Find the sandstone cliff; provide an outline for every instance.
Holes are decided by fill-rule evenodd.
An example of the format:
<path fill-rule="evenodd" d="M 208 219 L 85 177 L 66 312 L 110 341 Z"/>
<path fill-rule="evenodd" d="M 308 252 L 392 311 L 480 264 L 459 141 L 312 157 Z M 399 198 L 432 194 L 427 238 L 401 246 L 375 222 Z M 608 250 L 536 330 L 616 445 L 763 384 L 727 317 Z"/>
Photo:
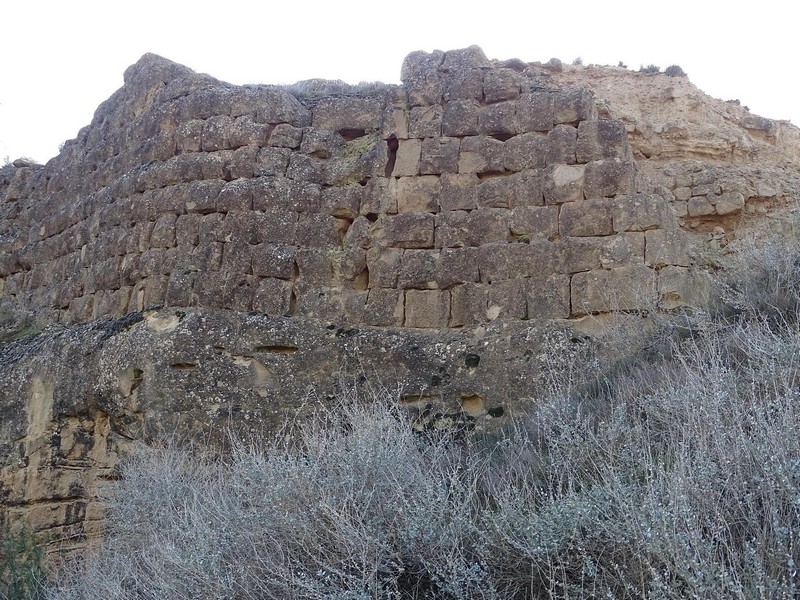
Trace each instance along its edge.
<path fill-rule="evenodd" d="M 23 518 L 51 534 L 52 548 L 80 548 L 99 531 L 104 491 L 120 456 L 133 444 L 196 436 L 218 444 L 226 427 L 268 432 L 310 403 L 327 401 L 343 385 L 372 386 L 424 414 L 481 427 L 535 401 L 541 367 L 554 353 L 575 354 L 583 338 L 568 331 L 591 315 L 669 309 L 707 301 L 706 275 L 737 231 L 781 219 L 799 194 L 797 128 L 752 115 L 740 106 L 710 99 L 683 77 L 634 73 L 619 68 L 542 66 L 517 60 L 489 61 L 477 47 L 454 51 L 411 54 L 402 65 L 402 86 L 340 87 L 318 96 L 313 87 L 233 86 L 149 54 L 126 71 L 124 86 L 98 108 L 93 121 L 46 166 L 8 166 L 0 174 L 0 305 L 9 322 L 21 314 L 46 331 L 0 348 L 0 498 L 4 523 Z"/>

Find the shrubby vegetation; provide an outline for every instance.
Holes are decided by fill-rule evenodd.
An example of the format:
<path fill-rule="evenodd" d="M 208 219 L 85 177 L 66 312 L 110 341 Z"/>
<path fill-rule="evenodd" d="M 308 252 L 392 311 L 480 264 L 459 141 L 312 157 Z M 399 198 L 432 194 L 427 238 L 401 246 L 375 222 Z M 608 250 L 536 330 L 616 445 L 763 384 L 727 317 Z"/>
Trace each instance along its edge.
<path fill-rule="evenodd" d="M 567 368 L 559 373 L 583 374 L 551 378 L 548 397 L 500 433 L 461 438 L 418 436 L 388 403 L 346 396 L 335 410 L 321 410 L 311 423 L 274 440 L 238 441 L 226 459 L 175 447 L 142 451 L 129 459 L 112 509 L 106 548 L 79 568 L 63 572 L 48 596 L 52 600 L 137 598 L 414 599 L 653 598 L 798 598 L 800 514 L 800 249 L 753 244 L 720 284 L 719 308 L 656 318 L 647 335 L 616 332 L 606 343 L 634 345 L 637 355 L 611 366 Z"/>
<path fill-rule="evenodd" d="M 43 548 L 34 538 L 30 532 L 24 531 L 10 531 L 4 527 L 0 527 L 0 600 L 39 600 L 44 598 L 45 582 L 45 574 L 43 566 Z"/>

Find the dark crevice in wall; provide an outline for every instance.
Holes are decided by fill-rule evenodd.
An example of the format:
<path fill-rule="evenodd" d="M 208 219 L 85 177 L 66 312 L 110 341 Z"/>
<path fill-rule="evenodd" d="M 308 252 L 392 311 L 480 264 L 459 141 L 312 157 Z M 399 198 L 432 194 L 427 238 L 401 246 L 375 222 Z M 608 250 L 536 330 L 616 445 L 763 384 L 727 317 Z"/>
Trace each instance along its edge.
<path fill-rule="evenodd" d="M 387 164 L 385 170 L 385 177 L 391 177 L 393 171 L 395 166 L 399 144 L 398 140 L 395 136 L 391 136 L 387 141 L 388 149 L 388 157 Z"/>

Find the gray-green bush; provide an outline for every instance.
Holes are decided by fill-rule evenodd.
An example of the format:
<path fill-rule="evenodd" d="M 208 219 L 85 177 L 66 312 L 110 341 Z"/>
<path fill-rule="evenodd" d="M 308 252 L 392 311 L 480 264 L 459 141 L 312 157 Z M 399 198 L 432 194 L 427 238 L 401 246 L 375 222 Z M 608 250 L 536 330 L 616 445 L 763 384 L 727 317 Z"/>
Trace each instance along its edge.
<path fill-rule="evenodd" d="M 619 368 L 595 370 L 586 378 L 552 386 L 527 418 L 515 420 L 501 435 L 477 435 L 463 439 L 419 437 L 385 398 L 344 397 L 336 409 L 320 410 L 315 420 L 274 440 L 237 441 L 226 459 L 175 447 L 144 450 L 130 459 L 112 505 L 106 548 L 79 567 L 64 571 L 48 595 L 52 600 L 133 598 L 444 599 L 623 598 L 797 598 L 800 521 L 800 343 L 795 301 L 777 303 L 775 293 L 797 293 L 798 250 L 783 248 L 795 257 L 767 262 L 757 248 L 743 254 L 741 270 L 729 269 L 723 310 L 674 315 L 657 342 Z M 747 261 L 764 266 L 765 272 L 747 267 Z"/>

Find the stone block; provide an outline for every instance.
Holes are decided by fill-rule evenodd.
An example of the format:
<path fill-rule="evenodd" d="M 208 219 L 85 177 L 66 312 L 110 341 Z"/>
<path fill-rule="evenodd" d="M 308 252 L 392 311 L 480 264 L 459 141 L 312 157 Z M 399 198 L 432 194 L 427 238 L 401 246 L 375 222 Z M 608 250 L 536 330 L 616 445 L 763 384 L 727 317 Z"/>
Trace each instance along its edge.
<path fill-rule="evenodd" d="M 364 187 L 356 183 L 349 185 L 330 187 L 326 187 L 321 190 L 321 197 L 322 211 L 326 214 L 339 218 L 353 220 L 360 214 L 361 204 L 364 194 Z M 308 208 L 313 208 L 309 204 Z M 308 190 L 307 193 L 313 193 Z"/>
<path fill-rule="evenodd" d="M 256 173 L 256 168 L 257 158 L 260 147 L 253 145 L 249 145 L 240 147 L 233 151 L 230 159 L 226 164 L 227 173 L 225 178 L 252 178 Z"/>
<path fill-rule="evenodd" d="M 345 141 L 343 137 L 335 131 L 310 128 L 304 131 L 302 141 L 300 147 L 300 151 L 306 154 L 322 159 L 328 159 L 334 156 L 340 155 L 345 145 Z"/>
<path fill-rule="evenodd" d="M 584 196 L 585 167 L 581 165 L 557 165 L 547 168 L 543 173 L 543 196 L 546 204 L 558 204 L 582 200 Z"/>
<path fill-rule="evenodd" d="M 484 135 L 494 135 L 503 137 L 512 136 L 519 132 L 516 123 L 516 102 L 512 101 L 505 101 L 487 105 L 480 110 L 478 121 L 478 128 L 480 133 Z"/>
<path fill-rule="evenodd" d="M 221 269 L 224 244 L 220 242 L 206 241 L 201 240 L 201 244 L 196 247 L 192 254 L 192 270 L 206 272 L 217 271 Z"/>
<path fill-rule="evenodd" d="M 612 219 L 611 202 L 603 198 L 566 203 L 562 205 L 559 218 L 559 230 L 562 237 L 567 237 L 605 236 L 614 233 Z"/>
<path fill-rule="evenodd" d="M 451 50 L 446 52 L 442 61 L 440 69 L 446 71 L 460 71 L 470 69 L 488 69 L 492 67 L 492 64 L 479 46 L 473 45 L 466 48 Z"/>
<path fill-rule="evenodd" d="M 489 208 L 480 208 L 469 212 L 467 219 L 467 237 L 468 245 L 475 246 L 497 242 L 508 242 L 509 238 L 509 211 L 505 209 Z"/>
<path fill-rule="evenodd" d="M 327 249 L 315 248 L 297 248 L 295 255 L 295 260 L 298 270 L 298 276 L 305 286 L 329 286 L 333 281 L 333 266 L 331 258 L 331 252 Z"/>
<path fill-rule="evenodd" d="M 408 212 L 387 217 L 384 231 L 389 247 L 416 249 L 432 248 L 434 244 L 434 215 L 426 212 Z"/>
<path fill-rule="evenodd" d="M 380 127 L 383 114 L 383 100 L 376 98 L 344 97 L 328 97 L 320 100 L 313 110 L 312 126 L 318 129 L 343 133 L 351 133 L 362 132 L 376 129 Z"/>
<path fill-rule="evenodd" d="M 512 207 L 521 206 L 540 206 L 544 205 L 543 187 L 544 185 L 542 172 L 535 170 L 527 170 L 511 174 L 509 178 L 513 183 L 514 192 L 511 205 Z"/>
<path fill-rule="evenodd" d="M 477 194 L 479 180 L 477 176 L 473 174 L 454 174 L 446 173 L 441 176 L 441 191 L 439 197 L 439 202 L 441 210 L 449 211 L 456 210 L 470 210 L 477 207 L 478 192 Z"/>
<path fill-rule="evenodd" d="M 554 127 L 554 106 L 553 97 L 550 92 L 542 91 L 523 93 L 516 102 L 517 126 L 520 133 L 529 132 L 548 132 Z"/>
<path fill-rule="evenodd" d="M 632 154 L 625 125 L 621 121 L 609 120 L 585 120 L 578 124 L 577 135 L 576 158 L 578 163 L 587 163 L 608 158 L 617 158 L 624 161 L 632 160 Z"/>
<path fill-rule="evenodd" d="M 256 167 L 256 173 L 262 176 L 280 175 L 284 174 L 291 179 L 302 182 L 317 184 L 331 183 L 326 170 L 326 161 L 317 157 L 295 152 L 292 154 L 290 150 L 283 148 L 266 148 L 261 150 L 290 152 L 288 166 L 281 172 L 282 160 L 282 156 L 276 156 L 276 163 L 274 167 L 268 165 L 269 168 L 260 169 Z"/>
<path fill-rule="evenodd" d="M 488 303 L 488 285 L 472 283 L 465 283 L 454 287 L 450 291 L 451 302 L 450 311 L 450 327 L 459 327 L 478 324 L 485 322 Z"/>
<path fill-rule="evenodd" d="M 401 67 L 401 80 L 407 85 L 417 79 L 429 75 L 436 75 L 438 69 L 442 64 L 445 55 L 444 51 L 436 50 L 431 53 L 427 53 L 423 51 L 415 51 L 406 56 Z"/>
<path fill-rule="evenodd" d="M 434 213 L 439 211 L 439 199 L 441 188 L 441 183 L 438 177 L 430 175 L 415 177 L 403 177 L 397 180 L 397 190 L 396 195 L 397 209 L 398 213 L 421 212 L 427 212 Z"/>
<path fill-rule="evenodd" d="M 497 281 L 509 279 L 513 276 L 524 275 L 525 273 L 518 273 L 517 270 L 521 266 L 511 261 L 511 245 L 503 242 L 497 242 L 481 245 L 477 250 L 477 260 L 479 269 L 480 281 L 486 283 L 492 283 Z M 523 264 L 522 270 L 527 269 Z"/>
<path fill-rule="evenodd" d="M 691 188 L 691 196 L 702 196 L 712 194 L 721 194 L 721 186 L 717 183 L 711 182 L 713 183 L 706 183 L 695 186 Z"/>
<path fill-rule="evenodd" d="M 369 284 L 370 288 L 396 288 L 399 274 L 403 250 L 396 248 L 381 248 L 367 249 L 366 259 L 369 272 Z"/>
<path fill-rule="evenodd" d="M 691 187 L 677 187 L 672 190 L 675 200 L 682 201 L 688 201 L 691 197 Z"/>
<path fill-rule="evenodd" d="M 439 254 L 435 274 L 437 286 L 442 289 L 447 289 L 457 284 L 478 282 L 480 278 L 477 254 L 477 249 L 470 247 L 462 248 L 442 248 Z"/>
<path fill-rule="evenodd" d="M 622 233 L 611 236 L 602 237 L 594 240 L 599 248 L 599 255 L 601 267 L 607 269 L 634 264 L 644 264 L 645 242 L 645 235 L 642 231 L 635 233 Z"/>
<path fill-rule="evenodd" d="M 175 246 L 176 237 L 175 236 L 175 228 L 177 217 L 175 214 L 162 214 L 155 223 L 153 230 L 150 237 L 150 248 L 170 248 Z"/>
<path fill-rule="evenodd" d="M 255 276 L 260 277 L 268 277 L 289 280 L 295 277 L 295 262 L 296 248 L 283 244 L 265 244 L 263 243 L 251 246 L 252 271 Z"/>
<path fill-rule="evenodd" d="M 478 134 L 478 118 L 480 111 L 480 106 L 478 102 L 474 100 L 454 100 L 447 103 L 444 108 L 442 120 L 442 134 L 445 136 L 456 137 L 460 137 Z"/>
<path fill-rule="evenodd" d="M 605 160 L 589 162 L 585 167 L 584 193 L 586 198 L 607 197 L 623 194 L 629 194 L 634 192 L 635 163 L 618 159 L 603 159 Z"/>
<path fill-rule="evenodd" d="M 452 71 L 448 72 L 440 71 L 439 76 L 442 83 L 443 95 L 443 99 L 447 102 L 454 100 L 472 100 L 481 101 L 483 97 L 483 71 L 479 69 L 466 69 L 464 70 Z"/>
<path fill-rule="evenodd" d="M 225 184 L 224 180 L 213 180 L 209 181 L 201 181 L 195 182 L 189 186 L 189 196 L 185 206 L 186 212 L 196 212 L 202 214 L 208 214 L 216 211 L 217 199 Z"/>
<path fill-rule="evenodd" d="M 207 152 L 229 149 L 230 145 L 228 137 L 229 131 L 233 123 L 233 119 L 227 115 L 216 115 L 207 119 L 204 124 L 201 141 L 201 147 L 202 151 Z"/>
<path fill-rule="evenodd" d="M 408 101 L 410 107 L 440 105 L 443 94 L 443 86 L 437 72 L 435 71 L 416 74 L 408 79 L 402 79 L 408 92 Z"/>
<path fill-rule="evenodd" d="M 93 312 L 94 296 L 92 295 L 85 295 L 71 300 L 70 302 L 68 312 L 70 319 L 74 322 L 85 322 L 92 319 Z"/>
<path fill-rule="evenodd" d="M 395 179 L 388 180 L 381 178 L 371 178 L 364 187 L 364 195 L 362 199 L 361 210 L 361 215 L 371 215 L 371 218 L 376 218 L 380 214 L 395 214 L 398 212 L 397 205 L 397 183 Z"/>
<path fill-rule="evenodd" d="M 239 178 L 225 183 L 217 197 L 215 210 L 222 213 L 233 211 L 251 211 L 253 208 L 253 200 L 256 184 L 255 180 Z"/>
<path fill-rule="evenodd" d="M 418 106 L 411 109 L 409 115 L 409 138 L 436 138 L 441 136 L 442 126 L 443 109 L 439 104 L 432 106 Z"/>
<path fill-rule="evenodd" d="M 552 240 L 559 236 L 559 225 L 558 221 L 559 211 L 557 206 L 517 206 L 511 210 L 508 223 L 512 241 L 520 243 L 529 243 L 532 238 L 542 238 Z"/>
<path fill-rule="evenodd" d="M 346 248 L 339 253 L 337 272 L 340 278 L 347 282 L 349 286 L 355 289 L 366 289 L 369 284 L 368 278 L 369 274 L 367 267 L 366 250 L 357 246 L 352 246 Z"/>
<path fill-rule="evenodd" d="M 656 271 L 641 265 L 632 265 L 609 270 L 599 270 L 577 273 L 571 277 L 571 302 L 573 315 L 601 313 L 615 311 L 647 310 L 654 308 L 656 297 Z"/>
<path fill-rule="evenodd" d="M 284 123 L 275 126 L 271 132 L 267 144 L 268 146 L 295 149 L 299 148 L 301 144 L 303 133 L 303 129 Z"/>
<path fill-rule="evenodd" d="M 405 291 L 405 311 L 404 326 L 414 328 L 444 328 L 448 325 L 450 309 L 450 295 L 449 291 L 433 290 L 412 290 Z"/>
<path fill-rule="evenodd" d="M 570 275 L 550 273 L 539 277 L 533 277 L 527 280 L 527 318 L 547 320 L 570 318 Z"/>
<path fill-rule="evenodd" d="M 509 208 L 515 204 L 515 199 L 517 191 L 517 180 L 511 177 L 506 176 L 502 177 L 493 177 L 482 181 L 478 187 L 478 206 L 484 208 Z"/>
<path fill-rule="evenodd" d="M 286 175 L 287 168 L 290 160 L 291 150 L 287 148 L 273 147 L 264 147 L 258 152 L 257 161 L 254 167 L 254 172 L 260 176 L 281 176 Z"/>
<path fill-rule="evenodd" d="M 658 299 L 659 307 L 663 310 L 672 310 L 686 306 L 703 307 L 709 305 L 711 294 L 711 278 L 707 272 L 684 267 L 666 266 L 658 270 Z"/>
<path fill-rule="evenodd" d="M 437 289 L 437 281 L 436 274 L 439 255 L 437 251 L 433 250 L 405 250 L 402 255 L 398 280 L 398 286 L 403 289 Z"/>
<path fill-rule="evenodd" d="M 471 224 L 469 212 L 460 210 L 441 212 L 436 216 L 435 225 L 435 246 L 438 248 L 458 248 L 470 245 L 471 238 L 470 227 Z"/>
<path fill-rule="evenodd" d="M 314 213 L 300 213 L 297 220 L 296 239 L 297 245 L 301 247 L 320 247 L 341 245 L 346 229 L 349 224 L 346 220 L 342 220 L 329 215 Z"/>
<path fill-rule="evenodd" d="M 687 209 L 689 217 L 707 216 L 715 213 L 714 205 L 704 196 L 695 196 L 690 198 L 687 204 Z"/>
<path fill-rule="evenodd" d="M 572 274 L 601 268 L 600 253 L 600 248 L 593 238 L 564 238 L 554 244 L 553 253 L 553 272 L 565 274 Z"/>
<path fill-rule="evenodd" d="M 577 132 L 576 128 L 566 125 L 556 125 L 547 135 L 546 163 L 549 165 L 562 164 L 572 165 L 576 163 L 576 152 Z"/>
<path fill-rule="evenodd" d="M 181 122 L 177 127 L 174 134 L 177 151 L 184 153 L 197 152 L 201 150 L 202 140 L 202 134 L 205 121 L 198 119 Z"/>
<path fill-rule="evenodd" d="M 382 327 L 398 327 L 402 325 L 403 317 L 403 292 L 398 290 L 381 288 L 370 288 L 366 301 L 363 314 L 363 323 L 369 326 Z"/>
<path fill-rule="evenodd" d="M 181 306 L 185 307 L 192 306 L 196 304 L 193 290 L 195 281 L 198 277 L 197 273 L 178 272 L 170 274 L 165 294 L 165 306 Z"/>
<path fill-rule="evenodd" d="M 358 216 L 353 221 L 348 229 L 343 240 L 344 247 L 357 247 L 365 249 L 369 248 L 372 244 L 372 232 L 373 224 L 366 217 Z"/>
<path fill-rule="evenodd" d="M 679 229 L 673 230 L 659 230 L 646 231 L 646 243 L 645 264 L 650 267 L 658 268 L 669 265 L 689 267 L 690 262 L 687 233 Z"/>
<path fill-rule="evenodd" d="M 415 176 L 419 174 L 419 165 L 420 161 L 422 144 L 419 139 L 409 139 L 407 140 L 399 140 L 395 163 L 392 173 L 393 177 Z"/>
<path fill-rule="evenodd" d="M 513 137 L 506 141 L 504 147 L 505 152 L 503 161 L 503 165 L 506 170 L 513 171 L 542 168 L 547 165 L 548 147 L 548 137 L 539 133 L 525 133 Z"/>
<path fill-rule="evenodd" d="M 744 195 L 740 192 L 732 191 L 734 192 L 725 192 L 716 198 L 715 204 L 716 214 L 723 215 L 734 214 L 742 210 L 745 205 L 745 200 Z"/>
<path fill-rule="evenodd" d="M 524 279 L 493 282 L 489 287 L 489 293 L 487 314 L 488 320 L 522 320 L 527 319 L 527 306 L 528 282 Z"/>
<path fill-rule="evenodd" d="M 585 120 L 592 120 L 597 119 L 597 112 L 594 101 L 594 97 L 591 91 L 585 88 L 575 88 L 570 90 L 563 90 L 556 93 L 554 97 L 554 120 L 555 124 L 576 124 Z"/>
<path fill-rule="evenodd" d="M 293 286 L 291 282 L 268 277 L 260 280 L 252 298 L 252 310 L 265 314 L 287 316 L 292 314 L 293 304 Z"/>
<path fill-rule="evenodd" d="M 644 231 L 661 227 L 668 217 L 666 203 L 662 197 L 656 194 L 640 194 L 620 195 L 614 200 L 612 211 L 615 232 L 632 231 Z"/>
<path fill-rule="evenodd" d="M 233 123 L 229 126 L 228 135 L 229 146 L 234 149 L 239 147 L 252 145 L 259 147 L 266 145 L 270 135 L 270 126 L 266 124 L 255 122 L 253 115 L 242 115 L 233 120 Z"/>
<path fill-rule="evenodd" d="M 509 68 L 495 68 L 485 72 L 483 84 L 484 96 L 486 103 L 492 103 L 516 99 L 520 96 L 521 80 L 520 74 Z"/>
<path fill-rule="evenodd" d="M 462 174 L 482 173 L 503 172 L 507 154 L 505 144 L 501 141 L 488 136 L 468 136 L 461 141 L 460 154 L 458 160 L 458 172 Z"/>
<path fill-rule="evenodd" d="M 278 244 L 293 244 L 297 238 L 297 230 L 298 216 L 295 212 L 284 210 L 272 210 L 265 212 L 258 211 L 250 214 L 249 217 L 253 225 L 255 243 Z"/>
<path fill-rule="evenodd" d="M 427 138 L 421 141 L 421 154 L 419 164 L 419 172 L 423 175 L 427 175 L 458 172 L 458 165 L 460 140 L 456 138 L 440 137 L 442 138 Z"/>

